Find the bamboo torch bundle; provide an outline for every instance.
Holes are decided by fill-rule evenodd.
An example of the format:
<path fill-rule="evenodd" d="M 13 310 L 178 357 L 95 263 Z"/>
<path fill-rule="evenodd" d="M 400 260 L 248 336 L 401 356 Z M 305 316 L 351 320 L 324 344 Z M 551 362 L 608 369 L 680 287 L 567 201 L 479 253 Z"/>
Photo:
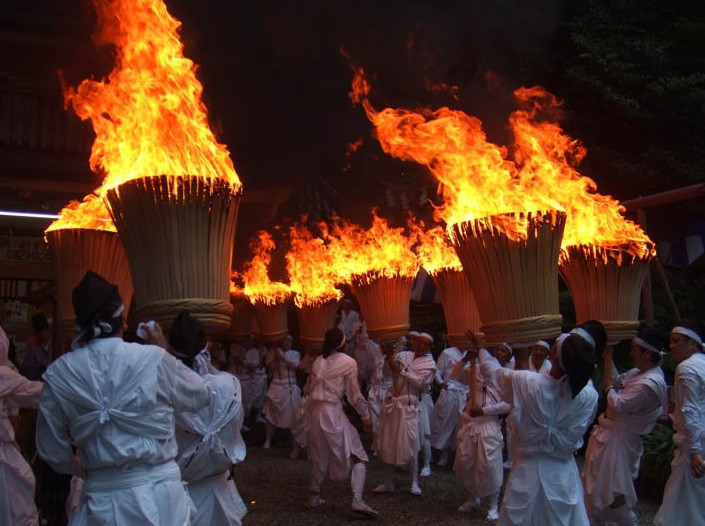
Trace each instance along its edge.
<path fill-rule="evenodd" d="M 253 333 L 254 309 L 253 305 L 245 295 L 230 292 L 230 301 L 233 307 L 231 323 L 225 335 L 229 340 L 238 342 L 243 341 L 251 334 Z"/>
<path fill-rule="evenodd" d="M 569 289 L 575 306 L 577 322 L 595 319 L 603 323 L 609 340 L 631 339 L 636 333 L 639 325 L 638 319 L 641 289 L 652 257 L 651 252 L 639 257 L 624 251 L 604 248 L 593 245 L 576 245 L 563 248 L 561 253 L 559 270 Z"/>
<path fill-rule="evenodd" d="M 289 300 L 272 303 L 266 303 L 262 301 L 253 301 L 254 313 L 258 328 L 258 334 L 262 342 L 267 343 L 273 343 L 279 341 L 288 334 L 288 312 Z"/>
<path fill-rule="evenodd" d="M 117 285 L 125 307 L 123 318 L 127 319 L 128 311 L 133 294 L 133 286 L 130 269 L 123 245 L 117 233 L 113 231 L 76 228 L 49 230 L 46 235 L 55 255 L 57 312 L 56 327 L 56 348 L 61 354 L 70 350 L 70 343 L 75 333 L 75 316 L 71 298 L 73 289 L 77 286 L 88 270 L 96 272 L 112 283 Z"/>
<path fill-rule="evenodd" d="M 471 330 L 477 334 L 479 340 L 484 336 L 479 332 L 480 322 L 480 315 L 467 277 L 462 269 L 447 268 L 429 272 L 438 290 L 443 307 L 446 324 L 448 345 L 467 349 L 471 343 L 466 335 L 466 330 Z"/>
<path fill-rule="evenodd" d="M 315 356 L 319 355 L 322 349 L 325 332 L 330 329 L 335 325 L 335 317 L 338 305 L 338 301 L 332 300 L 324 302 L 306 305 L 303 305 L 298 308 L 300 328 L 300 338 L 305 347 L 306 353 Z"/>
<path fill-rule="evenodd" d="M 558 259 L 566 216 L 565 212 L 555 211 L 527 213 L 511 213 L 463 222 L 452 226 L 451 241 L 458 255 L 473 292 L 482 322 L 480 328 L 489 343 L 533 340 L 558 336 L 561 329 L 561 317 L 558 306 Z"/>
<path fill-rule="evenodd" d="M 232 307 L 229 295 L 232 250 L 241 193 L 223 179 L 210 179 L 194 176 L 169 176 L 163 175 L 130 180 L 108 190 L 107 195 L 112 218 L 124 244 L 135 285 L 135 314 L 138 319 L 152 319 L 159 322 L 166 331 L 180 311 L 184 309 L 203 322 L 209 334 L 222 334 L 230 327 Z"/>
<path fill-rule="evenodd" d="M 352 283 L 353 291 L 359 302 L 366 321 L 369 336 L 374 339 L 392 339 L 405 335 L 409 329 L 409 304 L 413 282 L 413 277 L 402 276 L 388 277 L 374 271 L 363 274 L 352 275 Z"/>

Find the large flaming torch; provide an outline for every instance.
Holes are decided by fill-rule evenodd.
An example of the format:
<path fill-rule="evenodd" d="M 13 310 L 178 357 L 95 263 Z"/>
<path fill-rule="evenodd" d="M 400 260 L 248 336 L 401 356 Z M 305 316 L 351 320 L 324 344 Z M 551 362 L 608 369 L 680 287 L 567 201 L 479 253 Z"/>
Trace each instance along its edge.
<path fill-rule="evenodd" d="M 290 249 L 286 256 L 291 289 L 294 293 L 294 301 L 299 310 L 300 336 L 307 354 L 313 358 L 319 354 L 322 348 L 325 332 L 334 326 L 338 301 L 342 296 L 342 292 L 335 286 L 341 281 L 340 270 L 333 258 L 327 241 L 321 237 L 315 237 L 304 225 L 296 225 L 290 228 Z"/>
<path fill-rule="evenodd" d="M 230 324 L 229 277 L 241 184 L 225 146 L 218 143 L 208 125 L 206 108 L 201 99 L 203 88 L 195 75 L 196 65 L 184 56 L 178 33 L 180 23 L 171 16 L 161 0 L 143 0 L 136 2 L 94 1 L 100 27 L 96 36 L 99 44 L 113 46 L 116 67 L 104 81 L 85 80 L 76 88 L 66 90 L 66 101 L 82 119 L 91 119 L 96 135 L 90 160 L 93 171 L 106 174 L 103 185 L 96 193 L 108 201 L 111 215 L 127 253 L 135 287 L 136 317 L 156 319 L 167 329 L 180 310 L 185 309 L 204 322 L 209 333 L 223 333 Z"/>
<path fill-rule="evenodd" d="M 88 270 L 93 270 L 117 285 L 125 307 L 124 316 L 127 320 L 133 289 L 129 266 L 122 243 L 111 220 L 102 200 L 91 194 L 80 203 L 75 201 L 71 203 L 61 211 L 60 218 L 52 223 L 45 232 L 46 237 L 53 248 L 56 272 L 56 301 L 57 301 L 55 350 L 62 354 L 70 349 L 70 343 L 75 333 L 75 317 L 71 298 L 72 292 Z"/>
<path fill-rule="evenodd" d="M 270 279 L 268 269 L 276 246 L 270 233 L 261 230 L 249 246 L 254 255 L 251 260 L 245 263 L 243 272 L 237 276 L 243 283 L 243 292 L 254 306 L 254 314 L 258 328 L 258 333 L 263 342 L 271 343 L 281 340 L 288 332 L 288 321 L 287 317 L 289 301 L 292 295 L 291 289 L 288 284 Z"/>
<path fill-rule="evenodd" d="M 411 223 L 410 227 L 415 230 L 418 237 L 419 243 L 415 248 L 421 265 L 429 274 L 437 287 L 443 307 L 446 324 L 448 345 L 466 348 L 471 344 L 465 333 L 470 329 L 481 337 L 479 330 L 480 324 L 480 316 L 468 278 L 457 255 L 450 242 L 445 231 L 439 225 L 424 231 L 424 224 Z"/>
<path fill-rule="evenodd" d="M 403 228 L 393 228 L 383 219 L 374 214 L 372 226 L 368 229 L 345 222 L 339 222 L 333 225 L 330 232 L 331 244 L 330 249 L 337 264 L 348 276 L 360 304 L 370 337 L 377 339 L 394 339 L 407 333 L 409 328 L 409 304 L 413 280 L 418 271 L 419 265 L 415 254 L 412 249 L 416 238 L 405 233 Z"/>

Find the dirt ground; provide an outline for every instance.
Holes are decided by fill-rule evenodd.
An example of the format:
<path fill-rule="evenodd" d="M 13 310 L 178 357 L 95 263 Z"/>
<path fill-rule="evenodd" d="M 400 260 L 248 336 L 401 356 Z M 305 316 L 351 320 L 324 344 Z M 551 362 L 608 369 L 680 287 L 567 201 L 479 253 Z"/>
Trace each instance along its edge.
<path fill-rule="evenodd" d="M 261 426 L 253 426 L 252 431 L 243 433 L 248 444 L 247 459 L 235 468 L 236 484 L 249 510 L 243 521 L 244 526 L 269 525 L 307 525 L 358 524 L 364 522 L 402 526 L 428 525 L 441 523 L 445 526 L 466 525 L 489 525 L 493 523 L 485 519 L 487 508 L 485 504 L 475 512 L 467 514 L 458 512 L 457 507 L 465 501 L 465 493 L 457 481 L 450 466 L 438 467 L 434 465 L 431 477 L 419 479 L 423 494 L 413 497 L 408 491 L 408 479 L 406 473 L 400 470 L 396 474 L 397 492 L 391 495 L 375 495 L 370 490 L 383 480 L 383 465 L 371 455 L 365 490 L 365 500 L 381 513 L 377 520 L 360 518 L 350 512 L 351 496 L 349 482 L 324 482 L 322 495 L 326 502 L 324 506 L 315 510 L 307 510 L 304 505 L 308 495 L 309 465 L 303 452 L 298 460 L 290 460 L 291 442 L 287 433 L 278 431 L 271 449 L 265 451 L 261 446 L 264 438 Z M 639 503 L 637 511 L 642 525 L 651 524 L 658 507 L 658 502 L 645 500 Z M 362 435 L 363 441 L 369 453 L 370 435 Z"/>

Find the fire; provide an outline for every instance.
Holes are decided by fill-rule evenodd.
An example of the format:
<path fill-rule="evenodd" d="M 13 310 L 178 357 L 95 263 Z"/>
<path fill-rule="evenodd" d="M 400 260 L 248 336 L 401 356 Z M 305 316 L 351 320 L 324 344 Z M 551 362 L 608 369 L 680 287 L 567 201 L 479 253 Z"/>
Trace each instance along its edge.
<path fill-rule="evenodd" d="M 340 270 L 329 249 L 330 245 L 323 237 L 315 237 L 304 225 L 295 225 L 290 228 L 290 250 L 286 253 L 287 269 L 290 279 L 290 287 L 294 294 L 294 301 L 297 307 L 319 305 L 331 300 L 336 300 L 342 298 L 342 293 L 335 285 L 341 281 Z"/>
<path fill-rule="evenodd" d="M 343 281 L 349 281 L 352 276 L 367 276 L 370 280 L 379 277 L 414 277 L 418 271 L 419 265 L 413 247 L 416 241 L 415 237 L 406 233 L 404 228 L 392 228 L 386 220 L 380 217 L 373 210 L 373 219 L 371 227 L 367 229 L 340 219 L 334 223 L 327 234 L 330 240 L 329 251 L 331 255 L 331 264 L 337 268 Z"/>
<path fill-rule="evenodd" d="M 50 224 L 45 232 L 61 229 L 74 228 L 111 231 L 116 233 L 116 229 L 112 221 L 108 210 L 103 199 L 94 194 L 88 194 L 81 202 L 77 201 L 72 201 L 60 211 L 60 217 Z"/>
<path fill-rule="evenodd" d="M 361 104 L 375 128 L 376 135 L 384 151 L 392 156 L 426 165 L 437 180 L 444 204 L 435 210 L 436 219 L 445 222 L 450 234 L 453 225 L 480 218 L 487 218 L 512 239 L 523 238 L 522 225 L 498 222 L 502 213 L 550 210 L 567 211 L 567 220 L 562 245 L 590 244 L 603 247 L 608 251 L 625 251 L 638 257 L 650 257 L 654 252 L 654 245 L 639 226 L 623 217 L 624 208 L 613 197 L 597 194 L 594 181 L 580 174 L 574 167 L 586 154 L 580 142 L 568 137 L 555 122 L 541 120 L 545 113 L 555 112 L 559 104 L 554 97 L 539 87 L 517 89 L 514 94 L 520 106 L 509 118 L 515 141 L 512 148 L 513 160 L 509 158 L 510 149 L 488 142 L 479 119 L 446 107 L 435 110 L 425 109 L 417 111 L 387 108 L 377 112 L 369 101 L 370 87 L 361 68 L 354 68 L 351 99 Z"/>
<path fill-rule="evenodd" d="M 462 265 L 455 250 L 450 243 L 446 231 L 439 225 L 432 226 L 427 231 L 423 222 L 419 222 L 409 221 L 409 227 L 417 238 L 419 242 L 415 247 L 416 252 L 421 266 L 432 275 L 442 270 L 462 270 Z"/>
<path fill-rule="evenodd" d="M 234 276 L 243 282 L 242 292 L 248 297 L 253 304 L 257 302 L 267 305 L 272 305 L 286 301 L 292 294 L 291 287 L 287 284 L 270 280 L 268 268 L 272 258 L 272 253 L 276 247 L 275 243 L 271 234 L 265 231 L 259 231 L 257 238 L 249 245 L 254 257 L 245 264 L 243 272 Z M 235 286 L 231 285 L 231 292 Z"/>
<path fill-rule="evenodd" d="M 100 24 L 95 37 L 98 44 L 113 46 L 115 55 L 115 67 L 106 79 L 100 81 L 85 79 L 78 87 L 65 89 L 65 102 L 84 120 L 90 119 L 96 134 L 90 157 L 90 167 L 96 172 L 105 174 L 103 185 L 95 193 L 101 198 L 106 191 L 130 180 L 160 175 L 194 175 L 209 179 L 225 179 L 237 191 L 241 186 L 226 146 L 217 142 L 207 120 L 207 110 L 202 100 L 203 87 L 196 77 L 196 64 L 183 56 L 183 47 L 179 39 L 180 22 L 171 16 L 162 0 L 93 0 Z"/>

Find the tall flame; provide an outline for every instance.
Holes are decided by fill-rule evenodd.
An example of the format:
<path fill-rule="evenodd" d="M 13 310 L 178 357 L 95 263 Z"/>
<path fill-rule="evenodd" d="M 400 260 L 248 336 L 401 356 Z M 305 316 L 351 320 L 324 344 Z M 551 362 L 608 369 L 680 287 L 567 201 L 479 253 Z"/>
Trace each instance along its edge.
<path fill-rule="evenodd" d="M 341 280 L 340 269 L 330 249 L 330 243 L 322 237 L 316 237 L 302 224 L 292 226 L 289 233 L 290 241 L 290 250 L 286 253 L 287 269 L 290 279 L 290 287 L 294 294 L 294 301 L 297 307 L 319 305 L 342 297 L 342 292 L 336 286 Z"/>
<path fill-rule="evenodd" d="M 171 16 L 162 0 L 93 0 L 100 25 L 95 39 L 101 44 L 115 46 L 115 66 L 107 79 L 100 81 L 86 79 L 76 88 L 66 88 L 65 100 L 83 120 L 90 119 L 96 133 L 90 159 L 91 169 L 106 176 L 98 195 L 103 195 L 106 190 L 133 179 L 158 175 L 196 175 L 211 179 L 218 178 L 228 180 L 236 191 L 241 185 L 226 146 L 217 142 L 208 124 L 206 107 L 202 101 L 203 87 L 196 77 L 196 64 L 183 56 L 183 47 L 179 39 L 180 22 Z"/>
<path fill-rule="evenodd" d="M 45 232 L 61 229 L 75 228 L 97 230 L 102 230 L 116 232 L 116 229 L 103 199 L 92 193 L 85 196 L 82 201 L 72 201 L 60 211 L 60 217 L 50 224 Z"/>
<path fill-rule="evenodd" d="M 385 152 L 400 159 L 413 161 L 426 165 L 439 182 L 444 204 L 436 209 L 436 219 L 446 222 L 449 232 L 452 225 L 475 219 L 513 212 L 527 212 L 545 210 L 562 210 L 568 213 L 562 245 L 590 244 L 616 250 L 624 250 L 641 257 L 653 254 L 654 246 L 640 227 L 622 216 L 624 209 L 614 198 L 596 193 L 596 184 L 589 178 L 581 175 L 574 167 L 585 155 L 585 150 L 579 142 L 565 135 L 557 124 L 539 120 L 543 113 L 555 110 L 558 104 L 555 98 L 540 87 L 517 89 L 515 95 L 521 107 L 511 115 L 510 122 L 515 138 L 512 161 L 507 148 L 488 142 L 479 119 L 446 107 L 416 111 L 387 108 L 377 112 L 368 100 L 370 87 L 361 68 L 354 68 L 351 98 L 354 102 L 361 103 Z M 522 234 L 520 229 L 506 233 L 514 238 Z M 501 229 L 509 226 L 496 223 Z"/>
<path fill-rule="evenodd" d="M 286 283 L 270 280 L 268 269 L 276 246 L 271 233 L 264 231 L 259 231 L 257 236 L 250 245 L 253 256 L 251 260 L 245 263 L 243 272 L 235 275 L 234 277 L 241 280 L 243 284 L 242 291 L 253 303 L 258 302 L 268 305 L 280 303 L 288 299 L 292 293 L 291 287 Z M 236 286 L 231 285 L 231 290 L 236 290 Z"/>
<path fill-rule="evenodd" d="M 428 273 L 432 275 L 439 271 L 447 269 L 454 270 L 462 270 L 462 265 L 455 250 L 450 243 L 447 233 L 439 224 L 426 229 L 423 222 L 409 221 L 409 227 L 414 235 L 418 239 L 418 243 L 415 248 L 420 264 Z"/>
<path fill-rule="evenodd" d="M 330 240 L 329 250 L 334 264 L 338 267 L 342 280 L 347 281 L 354 275 L 367 275 L 371 278 L 376 277 L 414 277 L 418 271 L 419 265 L 413 247 L 416 241 L 414 236 L 408 234 L 404 228 L 392 228 L 385 219 L 380 217 L 373 210 L 373 220 L 370 229 L 342 220 L 335 221 L 327 234 Z"/>

